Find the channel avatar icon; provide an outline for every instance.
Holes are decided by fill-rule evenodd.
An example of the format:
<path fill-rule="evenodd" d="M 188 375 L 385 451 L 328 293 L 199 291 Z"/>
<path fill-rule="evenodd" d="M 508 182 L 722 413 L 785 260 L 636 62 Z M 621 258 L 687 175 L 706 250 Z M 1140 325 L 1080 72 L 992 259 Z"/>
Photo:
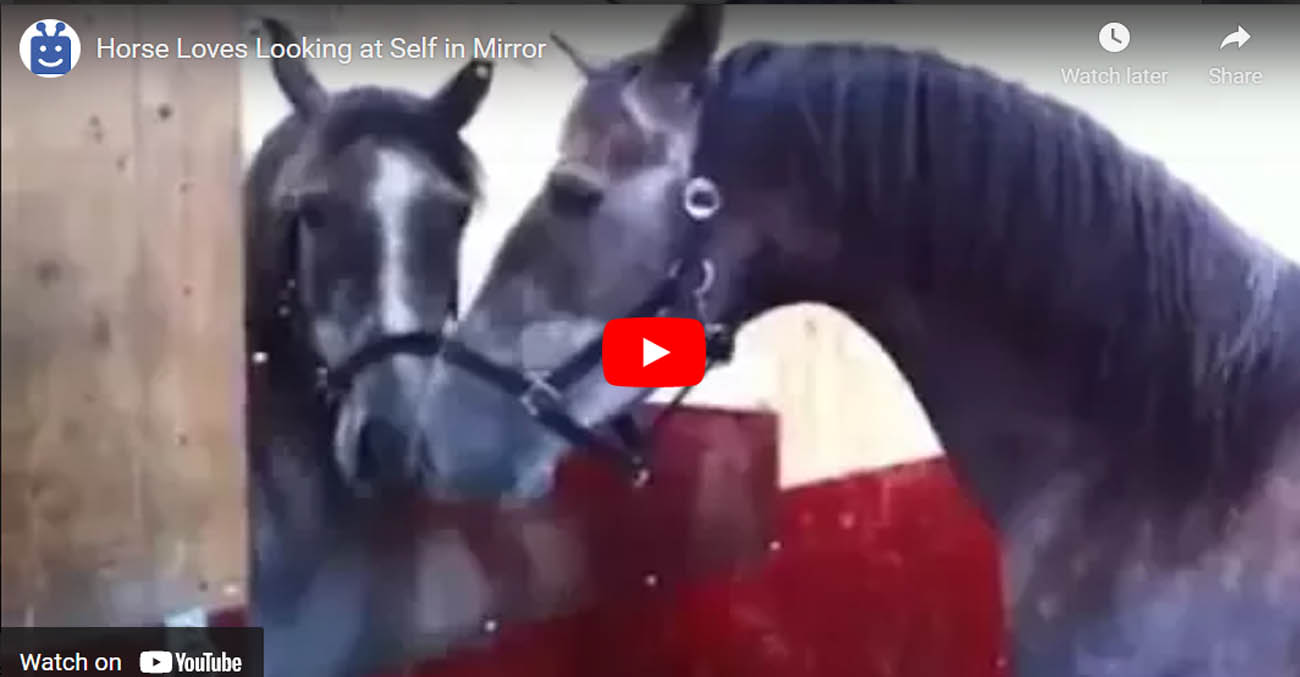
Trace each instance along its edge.
<path fill-rule="evenodd" d="M 44 19 L 35 22 L 25 30 L 19 42 L 20 56 L 25 67 L 35 75 L 46 78 L 56 78 L 68 74 L 78 61 L 81 53 L 80 40 L 75 30 L 64 21 L 56 19 Z"/>

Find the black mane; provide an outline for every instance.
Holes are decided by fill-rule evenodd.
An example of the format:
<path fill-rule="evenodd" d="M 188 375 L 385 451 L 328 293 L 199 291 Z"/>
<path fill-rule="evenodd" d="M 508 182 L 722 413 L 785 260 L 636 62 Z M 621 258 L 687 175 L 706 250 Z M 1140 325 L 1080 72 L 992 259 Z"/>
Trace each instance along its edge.
<path fill-rule="evenodd" d="M 1116 433 L 1116 451 L 1141 449 L 1144 456 L 1126 459 L 1133 482 L 1162 482 L 1168 496 L 1238 496 L 1258 476 L 1300 401 L 1300 269 L 1242 232 L 1195 190 L 1170 175 L 1160 163 L 1126 148 L 1114 135 L 1085 114 L 976 69 L 959 66 L 933 54 L 845 44 L 788 47 L 756 42 L 736 49 L 720 62 L 702 108 L 696 169 L 727 186 L 786 192 L 812 223 L 838 224 L 843 252 L 871 252 L 857 267 L 889 268 L 918 297 L 942 295 L 997 331 L 1028 360 L 1062 368 L 1061 387 L 1079 416 Z"/>

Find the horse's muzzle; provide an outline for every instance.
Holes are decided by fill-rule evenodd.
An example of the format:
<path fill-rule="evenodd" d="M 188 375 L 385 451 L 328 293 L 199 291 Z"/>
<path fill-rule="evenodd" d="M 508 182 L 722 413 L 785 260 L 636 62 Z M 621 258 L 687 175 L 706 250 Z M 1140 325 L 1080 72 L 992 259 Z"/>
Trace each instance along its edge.
<path fill-rule="evenodd" d="M 414 413 L 419 404 L 419 377 L 427 369 L 427 360 L 411 357 L 401 357 L 366 371 L 339 403 L 334 439 L 333 452 L 343 478 L 360 496 L 372 496 L 407 492 L 420 487 L 423 481 L 421 468 L 428 465 L 422 462 L 428 452 L 427 441 Z"/>

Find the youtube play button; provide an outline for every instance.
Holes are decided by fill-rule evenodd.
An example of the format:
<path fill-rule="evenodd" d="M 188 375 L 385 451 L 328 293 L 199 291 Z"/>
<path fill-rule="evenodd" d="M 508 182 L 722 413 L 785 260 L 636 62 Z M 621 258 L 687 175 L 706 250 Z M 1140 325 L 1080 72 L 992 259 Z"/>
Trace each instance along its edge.
<path fill-rule="evenodd" d="M 642 339 L 642 368 L 664 357 L 671 354 L 671 352 L 652 342 L 648 339 Z"/>
<path fill-rule="evenodd" d="M 697 320 L 686 318 L 642 317 L 617 319 L 606 323 L 602 340 L 602 365 L 606 381 L 612 385 L 634 387 L 678 387 L 695 385 L 703 379 L 706 363 L 706 343 L 703 325 Z"/>

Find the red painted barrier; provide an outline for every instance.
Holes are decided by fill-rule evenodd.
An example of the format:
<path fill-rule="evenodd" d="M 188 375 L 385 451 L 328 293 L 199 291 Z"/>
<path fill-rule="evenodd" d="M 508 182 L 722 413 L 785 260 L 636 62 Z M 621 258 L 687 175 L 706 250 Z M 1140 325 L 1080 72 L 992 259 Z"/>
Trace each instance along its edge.
<path fill-rule="evenodd" d="M 590 610 L 548 622 L 502 629 L 489 647 L 464 651 L 411 669 L 405 674 L 447 677 L 479 677 L 521 675 L 580 677 L 694 675 L 749 677 L 886 677 L 993 677 L 1006 674 L 1002 648 L 1003 629 L 994 539 L 985 522 L 960 492 L 943 461 L 933 460 L 785 492 L 778 501 L 776 538 L 766 556 L 734 574 L 642 589 L 616 599 L 605 599 Z"/>
<path fill-rule="evenodd" d="M 1006 674 L 997 556 L 993 534 L 940 460 L 911 464 L 781 492 L 777 488 L 776 421 L 769 415 L 686 408 L 671 416 L 655 438 L 651 486 L 633 490 L 603 462 L 577 456 L 561 468 L 554 502 L 535 513 L 566 530 L 580 546 L 581 579 L 572 610 L 534 622 L 512 617 L 508 606 L 499 609 L 499 626 L 401 674 L 448 677 L 539 676 L 882 677 L 996 677 Z M 509 567 L 501 574 L 502 553 L 474 552 L 486 571 L 501 578 L 521 575 Z M 433 509 L 421 530 L 448 529 L 447 515 Z M 229 614 L 214 625 L 238 620 Z M 533 590 L 525 579 L 517 589 Z"/>

